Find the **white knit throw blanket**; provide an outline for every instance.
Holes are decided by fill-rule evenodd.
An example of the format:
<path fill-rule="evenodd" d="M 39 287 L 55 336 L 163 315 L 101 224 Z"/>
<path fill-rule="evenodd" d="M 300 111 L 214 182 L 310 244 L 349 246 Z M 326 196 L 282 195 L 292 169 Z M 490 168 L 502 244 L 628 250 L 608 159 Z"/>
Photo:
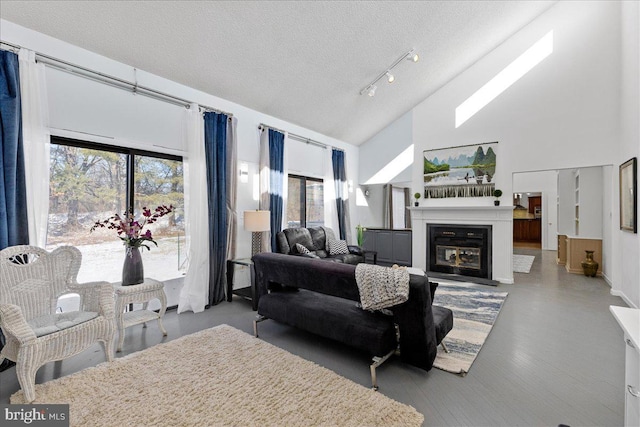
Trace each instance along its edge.
<path fill-rule="evenodd" d="M 391 268 L 368 264 L 361 263 L 356 265 L 356 280 L 360 295 L 360 301 L 363 309 L 370 310 L 378 310 L 396 305 L 407 301 L 409 293 L 409 284 L 410 276 L 407 270 L 403 268 Z"/>

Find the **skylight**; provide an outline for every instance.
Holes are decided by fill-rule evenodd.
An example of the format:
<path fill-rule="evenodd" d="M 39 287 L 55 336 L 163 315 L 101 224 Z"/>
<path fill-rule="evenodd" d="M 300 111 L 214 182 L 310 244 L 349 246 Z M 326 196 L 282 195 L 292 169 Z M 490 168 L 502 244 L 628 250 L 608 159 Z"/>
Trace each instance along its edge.
<path fill-rule="evenodd" d="M 493 78 L 477 91 L 456 108 L 455 113 L 455 127 L 457 128 L 464 123 L 532 69 L 553 52 L 553 31 L 551 31 L 543 37 Z"/>
<path fill-rule="evenodd" d="M 366 182 L 365 185 L 387 183 L 407 168 L 413 164 L 414 156 L 414 146 L 412 143 L 409 147 L 388 163 Z"/>

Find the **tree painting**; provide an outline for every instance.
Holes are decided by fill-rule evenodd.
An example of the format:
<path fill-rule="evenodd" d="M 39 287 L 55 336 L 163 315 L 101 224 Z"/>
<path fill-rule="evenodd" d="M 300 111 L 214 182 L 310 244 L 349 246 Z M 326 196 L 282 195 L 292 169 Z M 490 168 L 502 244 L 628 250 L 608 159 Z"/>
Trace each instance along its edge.
<path fill-rule="evenodd" d="M 496 168 L 496 157 L 497 142 L 424 151 L 424 182 L 425 190 L 424 194 L 425 198 L 472 197 L 482 197 L 491 196 L 495 187 L 494 179 Z"/>

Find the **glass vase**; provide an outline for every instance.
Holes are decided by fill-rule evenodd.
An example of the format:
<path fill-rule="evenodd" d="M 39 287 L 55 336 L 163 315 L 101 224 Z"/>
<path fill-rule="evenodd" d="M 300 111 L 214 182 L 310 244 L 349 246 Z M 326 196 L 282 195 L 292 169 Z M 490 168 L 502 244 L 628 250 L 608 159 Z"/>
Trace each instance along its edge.
<path fill-rule="evenodd" d="M 122 285 L 125 286 L 139 284 L 144 282 L 144 269 L 140 251 L 138 247 L 127 247 L 122 273 Z"/>

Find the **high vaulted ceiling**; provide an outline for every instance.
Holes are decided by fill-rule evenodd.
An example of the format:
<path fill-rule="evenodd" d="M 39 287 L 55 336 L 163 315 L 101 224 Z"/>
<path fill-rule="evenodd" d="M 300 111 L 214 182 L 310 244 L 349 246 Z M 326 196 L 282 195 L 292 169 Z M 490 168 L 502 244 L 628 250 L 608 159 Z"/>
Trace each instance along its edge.
<path fill-rule="evenodd" d="M 62 40 L 124 63 L 349 143 L 359 145 L 419 103 L 553 5 L 554 1 L 437 1 L 415 2 L 378 1 L 325 1 L 301 2 L 240 1 L 1 1 L 0 18 Z M 360 91 L 396 59 L 412 48 L 421 56 L 418 63 L 403 62 L 393 71 L 397 79 L 392 85 L 381 79 L 375 97 L 360 95 Z"/>

